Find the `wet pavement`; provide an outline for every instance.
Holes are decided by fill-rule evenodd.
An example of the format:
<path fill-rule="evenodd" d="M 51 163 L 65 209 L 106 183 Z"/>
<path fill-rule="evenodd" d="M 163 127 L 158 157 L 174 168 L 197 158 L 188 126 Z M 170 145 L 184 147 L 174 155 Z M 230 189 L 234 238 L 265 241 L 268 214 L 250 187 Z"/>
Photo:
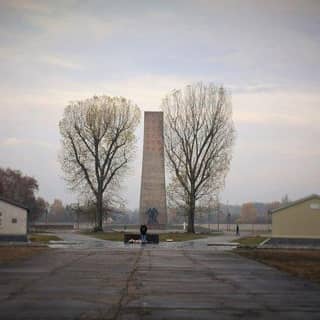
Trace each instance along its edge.
<path fill-rule="evenodd" d="M 126 244 L 121 241 L 113 241 L 103 240 L 92 237 L 75 232 L 56 232 L 55 234 L 63 240 L 59 241 L 50 241 L 49 247 L 53 248 L 68 249 L 92 249 L 115 248 L 139 248 L 142 246 L 146 247 L 149 249 L 163 248 L 174 249 L 204 249 L 213 251 L 218 250 L 220 251 L 231 250 L 234 248 L 230 245 L 230 241 L 240 238 L 233 235 L 226 235 L 212 236 L 207 238 L 187 241 L 179 242 L 161 242 L 158 244 L 149 244 L 145 245 L 137 244 Z"/>
<path fill-rule="evenodd" d="M 23 261 L 0 266 L 0 319 L 124 319 L 128 320 L 141 319 L 302 319 L 320 319 L 320 285 L 295 278 L 275 269 L 239 256 L 229 251 L 215 250 L 207 246 L 208 240 L 202 239 L 194 248 L 182 247 L 165 248 L 161 246 L 137 245 L 116 248 L 120 243 L 109 244 L 103 240 L 98 240 L 79 235 L 64 235 L 63 239 L 70 245 L 62 249 L 49 249 L 44 253 Z"/>

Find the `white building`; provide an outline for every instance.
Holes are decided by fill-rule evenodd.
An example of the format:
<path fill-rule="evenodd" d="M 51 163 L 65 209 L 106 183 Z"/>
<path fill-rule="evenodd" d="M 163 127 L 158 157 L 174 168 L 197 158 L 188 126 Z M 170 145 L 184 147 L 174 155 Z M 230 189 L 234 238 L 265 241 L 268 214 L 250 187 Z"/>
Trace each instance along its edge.
<path fill-rule="evenodd" d="M 0 240 L 7 241 L 27 241 L 28 223 L 28 212 L 29 212 L 28 208 L 22 206 L 10 200 L 5 199 L 0 196 Z"/>

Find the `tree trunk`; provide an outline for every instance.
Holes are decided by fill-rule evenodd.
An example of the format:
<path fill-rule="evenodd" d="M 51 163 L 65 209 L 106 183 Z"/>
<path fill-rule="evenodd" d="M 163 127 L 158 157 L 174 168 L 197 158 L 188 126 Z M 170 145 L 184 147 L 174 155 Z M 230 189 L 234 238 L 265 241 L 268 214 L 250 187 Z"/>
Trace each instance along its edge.
<path fill-rule="evenodd" d="M 188 214 L 188 226 L 187 231 L 190 233 L 195 233 L 194 223 L 195 209 L 195 199 L 193 198 L 191 198 L 189 203 Z"/>
<path fill-rule="evenodd" d="M 102 224 L 103 217 L 103 213 L 102 194 L 101 192 L 98 192 L 97 199 L 97 205 L 96 203 L 97 211 L 97 220 L 96 231 L 103 231 Z"/>

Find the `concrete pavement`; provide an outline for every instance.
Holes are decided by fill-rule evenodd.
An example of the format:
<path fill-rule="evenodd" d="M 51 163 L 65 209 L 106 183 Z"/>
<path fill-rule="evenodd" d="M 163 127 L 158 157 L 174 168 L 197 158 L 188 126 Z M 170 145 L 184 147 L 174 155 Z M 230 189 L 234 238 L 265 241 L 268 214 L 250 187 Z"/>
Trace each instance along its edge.
<path fill-rule="evenodd" d="M 157 319 L 269 319 L 273 317 L 277 319 L 320 319 L 320 286 L 290 276 L 265 265 L 243 258 L 229 252 L 202 250 L 152 248 L 142 247 L 95 249 L 86 250 L 50 249 L 46 252 L 23 262 L 0 266 L 0 319 Z"/>

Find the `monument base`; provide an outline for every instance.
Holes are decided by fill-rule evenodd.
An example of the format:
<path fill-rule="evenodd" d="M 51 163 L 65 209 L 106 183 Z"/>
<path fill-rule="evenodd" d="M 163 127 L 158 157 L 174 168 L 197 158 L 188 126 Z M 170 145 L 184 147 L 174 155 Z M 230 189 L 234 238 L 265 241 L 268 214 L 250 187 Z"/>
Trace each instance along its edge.
<path fill-rule="evenodd" d="M 129 233 L 125 233 L 124 236 L 124 243 L 130 243 L 130 240 L 139 240 L 141 239 L 141 235 L 137 233 L 138 234 Z M 147 243 L 153 243 L 158 244 L 159 242 L 159 235 L 157 234 L 149 234 L 147 233 L 146 235 L 147 239 Z"/>

